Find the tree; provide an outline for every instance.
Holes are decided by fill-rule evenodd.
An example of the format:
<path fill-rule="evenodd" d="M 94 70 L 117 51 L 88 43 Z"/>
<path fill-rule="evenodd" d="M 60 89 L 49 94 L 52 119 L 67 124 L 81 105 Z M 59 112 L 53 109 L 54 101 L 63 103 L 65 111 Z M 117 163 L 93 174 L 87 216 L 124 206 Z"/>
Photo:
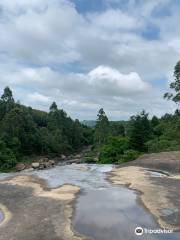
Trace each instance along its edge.
<path fill-rule="evenodd" d="M 130 147 L 135 150 L 140 151 L 142 152 L 147 150 L 146 143 L 149 139 L 150 140 L 151 133 L 151 129 L 150 122 L 148 118 L 148 114 L 143 110 L 139 115 L 133 116 L 131 117 L 130 124 L 130 134 L 129 132 Z"/>
<path fill-rule="evenodd" d="M 103 109 L 104 108 L 101 108 L 98 113 L 97 117 L 98 117 L 96 122 L 95 131 L 95 143 L 97 143 L 99 145 L 106 143 L 107 139 L 110 134 L 110 126 L 109 121 Z"/>
<path fill-rule="evenodd" d="M 170 83 L 170 88 L 174 90 L 176 92 L 174 93 L 166 93 L 164 94 L 164 98 L 166 98 L 166 99 L 174 101 L 176 103 L 180 103 L 180 61 L 178 61 L 174 69 L 174 82 Z"/>
<path fill-rule="evenodd" d="M 17 161 L 16 158 L 13 153 L 11 149 L 7 148 L 6 144 L 1 140 L 0 141 L 0 168 L 1 170 L 10 169 L 14 167 Z"/>
<path fill-rule="evenodd" d="M 111 122 L 110 126 L 111 128 L 111 132 L 113 136 L 125 136 L 125 129 L 124 125 L 120 122 Z"/>
<path fill-rule="evenodd" d="M 5 102 L 13 102 L 14 104 L 14 100 L 11 89 L 8 87 L 7 86 L 4 90 L 4 92 L 1 97 L 1 99 Z"/>
<path fill-rule="evenodd" d="M 58 108 L 56 102 L 53 102 L 51 106 L 50 107 L 50 112 L 54 112 L 58 110 Z"/>

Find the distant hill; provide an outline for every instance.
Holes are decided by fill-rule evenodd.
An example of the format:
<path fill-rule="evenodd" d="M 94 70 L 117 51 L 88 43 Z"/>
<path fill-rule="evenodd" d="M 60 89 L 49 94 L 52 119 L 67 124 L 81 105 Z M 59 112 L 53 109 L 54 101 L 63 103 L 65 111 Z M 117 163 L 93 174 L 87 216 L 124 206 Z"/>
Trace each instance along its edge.
<path fill-rule="evenodd" d="M 89 127 L 90 127 L 94 128 L 96 124 L 96 121 L 94 120 L 83 120 L 81 123 Z M 130 121 L 119 120 L 121 121 L 110 121 L 110 124 L 116 124 L 114 123 L 121 124 L 126 128 L 129 122 Z"/>
<path fill-rule="evenodd" d="M 96 124 L 96 121 L 94 120 L 84 120 L 81 122 L 83 125 L 87 125 L 86 126 L 94 128 Z"/>

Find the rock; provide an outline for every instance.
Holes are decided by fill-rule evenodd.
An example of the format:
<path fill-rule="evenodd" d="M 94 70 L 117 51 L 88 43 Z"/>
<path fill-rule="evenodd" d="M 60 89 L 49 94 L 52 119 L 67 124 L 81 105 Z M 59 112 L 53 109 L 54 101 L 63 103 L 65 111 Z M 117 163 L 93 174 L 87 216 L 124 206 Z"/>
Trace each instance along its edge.
<path fill-rule="evenodd" d="M 44 159 L 42 157 L 39 161 L 40 164 L 44 162 Z"/>
<path fill-rule="evenodd" d="M 40 164 L 39 162 L 35 162 L 31 164 L 32 168 L 36 169 L 39 168 Z"/>
<path fill-rule="evenodd" d="M 66 158 L 66 156 L 62 154 L 61 157 L 62 160 L 65 160 Z"/>
<path fill-rule="evenodd" d="M 55 164 L 55 161 L 53 160 L 49 160 L 49 164 L 52 166 L 56 165 Z"/>
<path fill-rule="evenodd" d="M 42 170 L 45 168 L 44 163 L 41 162 L 39 166 L 39 169 Z"/>
<path fill-rule="evenodd" d="M 33 168 L 28 168 L 24 170 L 22 171 L 24 172 L 29 172 L 33 171 Z"/>
<path fill-rule="evenodd" d="M 77 159 L 82 157 L 82 155 L 80 154 L 78 154 L 73 157 Z"/>
<path fill-rule="evenodd" d="M 17 163 L 15 167 L 16 171 L 21 171 L 25 169 L 26 168 L 25 164 L 21 163 L 18 163 L 18 165 Z"/>

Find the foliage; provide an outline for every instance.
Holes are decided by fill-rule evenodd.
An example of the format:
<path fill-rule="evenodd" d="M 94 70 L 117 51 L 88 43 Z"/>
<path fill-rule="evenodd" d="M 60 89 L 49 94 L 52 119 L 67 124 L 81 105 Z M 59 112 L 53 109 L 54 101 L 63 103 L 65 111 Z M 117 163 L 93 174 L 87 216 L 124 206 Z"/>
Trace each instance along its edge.
<path fill-rule="evenodd" d="M 99 162 L 104 164 L 107 163 L 117 163 L 118 161 L 122 156 L 125 152 L 125 151 L 129 149 L 129 142 L 127 138 L 123 137 L 110 137 L 107 142 L 108 143 L 104 145 L 100 148 L 99 161 Z"/>
<path fill-rule="evenodd" d="M 138 152 L 134 150 L 130 149 L 125 151 L 124 151 L 123 155 L 121 157 L 118 161 L 118 163 L 121 163 L 130 161 L 134 160 L 139 156 L 139 152 Z"/>
<path fill-rule="evenodd" d="M 12 169 L 15 165 L 17 161 L 17 160 L 11 149 L 7 148 L 6 144 L 1 140 L 0 141 L 0 170 Z"/>
<path fill-rule="evenodd" d="M 125 136 L 125 126 L 119 121 L 113 121 L 115 122 L 110 122 L 110 128 L 112 136 Z"/>
<path fill-rule="evenodd" d="M 166 99 L 174 101 L 176 103 L 180 103 L 180 61 L 178 61 L 174 69 L 174 81 L 170 83 L 170 87 L 173 91 L 174 90 L 175 93 L 165 93 L 164 98 L 166 98 Z"/>
<path fill-rule="evenodd" d="M 148 114 L 144 111 L 141 112 L 141 113 L 135 116 L 132 116 L 130 122 L 129 131 L 130 147 L 135 150 L 137 151 L 141 151 L 142 152 L 147 150 L 146 144 L 145 143 L 151 138 L 151 134 L 152 134 L 150 122 L 148 118 Z"/>
<path fill-rule="evenodd" d="M 93 130 L 83 125 L 77 120 L 72 120 L 63 110 L 58 108 L 55 102 L 50 106 L 49 113 L 37 110 L 24 106 L 19 103 L 15 103 L 12 93 L 9 87 L 6 87 L 0 101 L 0 144 L 1 142 L 0 151 L 0 169 L 9 168 L 13 167 L 15 163 L 20 161 L 28 156 L 35 155 L 42 155 L 59 156 L 62 154 L 69 154 L 78 151 L 86 145 L 92 144 L 93 136 Z"/>
<path fill-rule="evenodd" d="M 105 144 L 107 141 L 108 137 L 110 133 L 110 126 L 109 121 L 102 107 L 99 111 L 97 116 L 98 116 L 95 128 L 94 139 L 95 143 L 99 145 Z"/>
<path fill-rule="evenodd" d="M 177 141 L 170 141 L 166 139 L 156 139 L 158 138 L 151 140 L 146 143 L 148 148 L 148 152 L 155 152 L 168 151 L 172 151 L 179 150 L 180 148 L 180 146 Z"/>

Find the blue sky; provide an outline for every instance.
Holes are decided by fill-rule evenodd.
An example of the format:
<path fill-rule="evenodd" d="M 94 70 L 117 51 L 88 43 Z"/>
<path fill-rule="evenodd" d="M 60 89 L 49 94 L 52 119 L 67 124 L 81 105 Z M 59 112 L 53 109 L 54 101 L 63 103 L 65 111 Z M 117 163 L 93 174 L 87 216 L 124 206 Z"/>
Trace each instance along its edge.
<path fill-rule="evenodd" d="M 11 87 L 14 93 L 14 97 L 24 104 L 47 111 L 52 101 L 56 101 L 59 107 L 65 109 L 73 118 L 86 119 L 95 119 L 99 108 L 104 108 L 110 119 L 126 119 L 145 108 L 151 114 L 160 116 L 167 112 L 172 112 L 178 107 L 174 104 L 166 101 L 161 97 L 168 89 L 169 84 L 173 79 L 173 69 L 176 63 L 180 58 L 180 30 L 178 26 L 180 19 L 180 1 L 175 0 L 68 0 L 0 0 L 0 77 L 1 91 L 7 85 Z"/>

